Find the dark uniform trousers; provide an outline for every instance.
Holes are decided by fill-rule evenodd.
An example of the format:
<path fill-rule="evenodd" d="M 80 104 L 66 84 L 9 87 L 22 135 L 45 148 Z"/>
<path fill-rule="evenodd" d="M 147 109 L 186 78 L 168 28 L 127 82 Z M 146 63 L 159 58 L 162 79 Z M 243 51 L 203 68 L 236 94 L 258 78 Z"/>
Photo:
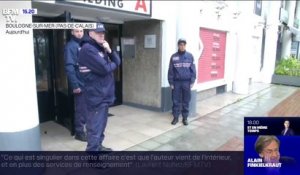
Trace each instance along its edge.
<path fill-rule="evenodd" d="M 84 93 L 82 90 L 82 92 L 78 94 L 74 94 L 74 97 L 75 113 L 74 123 L 75 127 L 75 132 L 77 135 L 81 135 L 81 136 L 85 135 L 84 128 L 85 123 L 86 125 L 87 109 L 87 105 L 85 101 Z"/>
<path fill-rule="evenodd" d="M 78 68 L 78 56 L 80 48 L 79 42 L 80 44 L 81 40 L 72 36 L 71 40 L 66 44 L 64 53 L 65 61 L 65 70 L 68 77 L 68 82 L 71 90 L 79 88 L 83 91 L 84 88 L 84 83 L 82 78 L 80 75 Z M 74 108 L 75 112 L 74 123 L 75 135 L 82 137 L 85 137 L 84 126 L 86 123 L 85 118 L 86 120 L 87 111 L 86 107 L 87 107 L 84 97 L 84 96 L 83 92 L 78 94 L 73 94 L 74 98 Z"/>
<path fill-rule="evenodd" d="M 101 146 L 104 139 L 104 132 L 107 124 L 108 112 L 109 105 L 104 103 L 95 111 L 88 111 L 88 114 L 89 118 L 87 121 L 87 126 L 86 124 L 87 129 L 87 133 L 88 133 L 87 137 L 88 143 L 86 150 L 87 151 L 93 151 L 101 149 L 101 148 L 98 147 Z"/>
<path fill-rule="evenodd" d="M 174 81 L 174 88 L 172 91 L 173 109 L 173 116 L 176 118 L 178 118 L 181 113 L 183 117 L 183 118 L 187 118 L 189 114 L 189 104 L 191 97 L 190 81 Z"/>

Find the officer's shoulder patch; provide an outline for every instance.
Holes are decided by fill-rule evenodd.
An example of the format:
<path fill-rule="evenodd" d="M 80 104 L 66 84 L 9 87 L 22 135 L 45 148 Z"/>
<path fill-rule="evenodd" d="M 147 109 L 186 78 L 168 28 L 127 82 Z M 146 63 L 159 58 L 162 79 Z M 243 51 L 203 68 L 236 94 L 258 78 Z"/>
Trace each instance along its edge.
<path fill-rule="evenodd" d="M 173 56 L 172 59 L 174 61 L 178 61 L 179 60 L 179 56 Z"/>
<path fill-rule="evenodd" d="M 98 53 L 101 57 L 105 57 L 104 56 L 103 52 L 98 52 Z"/>

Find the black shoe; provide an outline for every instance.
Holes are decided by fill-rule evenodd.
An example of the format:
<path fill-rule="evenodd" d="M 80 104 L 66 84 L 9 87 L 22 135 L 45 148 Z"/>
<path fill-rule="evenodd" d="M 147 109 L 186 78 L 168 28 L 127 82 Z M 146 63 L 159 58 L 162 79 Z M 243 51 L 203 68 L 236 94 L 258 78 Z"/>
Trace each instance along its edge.
<path fill-rule="evenodd" d="M 83 142 L 87 142 L 87 136 L 84 134 L 75 134 L 75 138 L 74 136 L 75 139 Z"/>
<path fill-rule="evenodd" d="M 182 121 L 184 125 L 188 125 L 188 123 L 187 119 L 183 119 Z"/>
<path fill-rule="evenodd" d="M 174 117 L 171 123 L 172 125 L 176 125 L 178 122 L 178 117 Z"/>
<path fill-rule="evenodd" d="M 99 151 L 114 151 L 110 148 L 104 147 L 105 146 L 100 146 Z"/>

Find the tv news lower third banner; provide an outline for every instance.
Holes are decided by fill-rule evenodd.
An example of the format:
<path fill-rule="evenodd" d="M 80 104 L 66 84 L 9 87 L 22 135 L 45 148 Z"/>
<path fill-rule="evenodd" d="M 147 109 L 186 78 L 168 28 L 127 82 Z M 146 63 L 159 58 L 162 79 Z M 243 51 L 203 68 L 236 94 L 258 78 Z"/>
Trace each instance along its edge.
<path fill-rule="evenodd" d="M 219 175 L 221 171 L 222 174 L 243 175 L 243 152 L 214 152 L 192 151 L 147 151 L 141 152 L 137 151 L 127 152 L 129 151 L 115 152 L 62 152 L 58 151 L 54 152 L 11 152 L 0 152 L 0 174 L 2 175 L 23 174 L 21 175 L 52 174 L 58 175 L 65 174 L 79 175 L 86 174 L 105 174 L 114 175 L 118 174 L 143 175 L 153 174 L 158 175 L 179 175 L 185 174 L 195 175 L 202 174 Z"/>

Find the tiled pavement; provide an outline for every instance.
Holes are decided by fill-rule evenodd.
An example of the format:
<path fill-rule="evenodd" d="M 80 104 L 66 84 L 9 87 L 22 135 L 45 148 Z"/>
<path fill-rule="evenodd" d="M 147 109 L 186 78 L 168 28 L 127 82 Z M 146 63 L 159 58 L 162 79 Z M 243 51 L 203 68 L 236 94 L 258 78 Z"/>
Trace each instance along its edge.
<path fill-rule="evenodd" d="M 239 151 L 243 150 L 243 116 L 267 116 L 268 112 L 272 109 L 279 103 L 294 93 L 298 89 L 294 87 L 281 86 L 275 85 L 270 87 L 244 99 L 223 108 L 198 119 L 193 120 L 188 126 L 181 126 L 149 140 L 126 150 L 194 150 L 205 150 Z"/>
<path fill-rule="evenodd" d="M 240 95 L 232 93 L 221 94 L 199 102 L 197 104 L 198 115 L 190 119 L 190 124 L 184 127 L 181 123 L 174 126 L 170 124 L 172 117 L 169 112 L 165 113 L 150 111 L 131 107 L 123 105 L 111 108 L 109 112 L 115 115 L 109 118 L 104 145 L 112 148 L 115 150 L 206 150 L 243 150 L 243 116 L 259 116 L 266 115 L 270 110 L 297 90 L 295 87 L 291 87 L 256 83 L 251 86 L 250 94 L 246 95 Z M 77 141 L 72 138 L 67 130 L 54 122 L 47 122 L 40 125 L 41 130 L 42 150 L 62 150 L 70 151 L 85 150 L 86 143 Z"/>

